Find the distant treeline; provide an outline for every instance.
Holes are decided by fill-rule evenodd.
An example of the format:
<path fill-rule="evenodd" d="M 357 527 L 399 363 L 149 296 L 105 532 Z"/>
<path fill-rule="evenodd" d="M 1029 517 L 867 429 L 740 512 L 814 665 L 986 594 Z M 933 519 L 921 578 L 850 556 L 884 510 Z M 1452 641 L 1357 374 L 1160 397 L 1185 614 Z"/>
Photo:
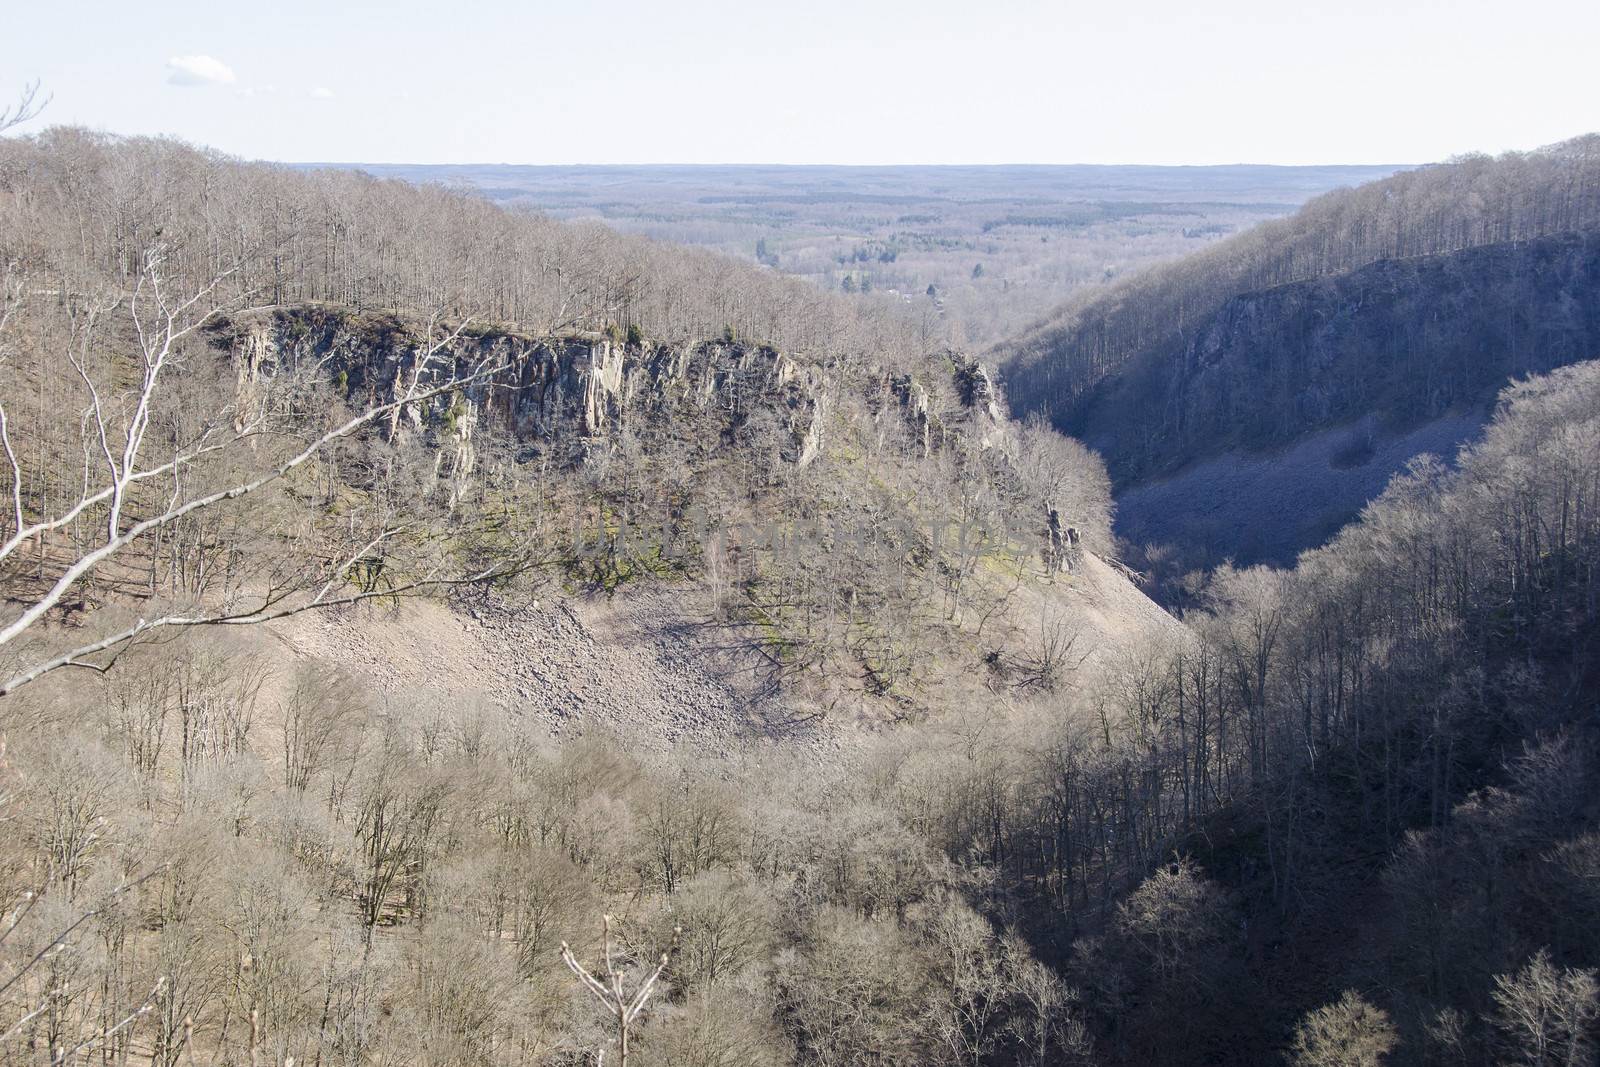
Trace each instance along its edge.
<path fill-rule="evenodd" d="M 1154 202 L 1099 202 L 1082 204 L 1074 211 L 1045 215 L 1008 214 L 1002 218 L 984 222 L 981 231 L 988 233 L 1001 227 L 1012 226 L 1042 228 L 1065 228 L 1085 226 L 1105 221 L 1124 219 L 1151 214 L 1175 216 L 1186 215 L 1202 216 L 1202 212 L 1192 209 L 1188 206 Z"/>

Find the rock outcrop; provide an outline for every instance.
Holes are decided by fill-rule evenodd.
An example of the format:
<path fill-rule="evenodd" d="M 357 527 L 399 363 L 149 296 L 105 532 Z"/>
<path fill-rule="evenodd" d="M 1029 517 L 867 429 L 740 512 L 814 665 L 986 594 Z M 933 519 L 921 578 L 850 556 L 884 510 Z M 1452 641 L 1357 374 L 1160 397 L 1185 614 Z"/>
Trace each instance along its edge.
<path fill-rule="evenodd" d="M 1023 452 L 1028 437 L 1010 422 L 991 374 L 983 364 L 952 351 L 909 373 L 856 359 L 825 365 L 763 345 L 720 339 L 691 344 L 626 344 L 600 333 L 538 338 L 507 328 L 464 332 L 428 344 L 425 327 L 386 316 L 304 307 L 263 312 L 222 325 L 217 339 L 233 360 L 241 395 L 272 387 L 276 376 L 308 371 L 315 392 L 328 385 L 351 410 L 397 401 L 416 386 L 441 385 L 438 395 L 403 405 L 372 435 L 400 443 L 406 477 L 383 484 L 411 486 L 430 508 L 446 502 L 454 520 L 441 532 L 466 553 L 498 553 L 509 542 L 547 562 L 568 592 L 614 594 L 626 583 L 672 582 L 671 600 L 694 586 L 706 597 L 696 616 L 708 615 L 752 652 L 754 666 L 789 696 L 804 689 L 808 703 L 876 721 L 921 707 L 923 686 L 981 685 L 960 665 L 966 649 L 945 627 L 926 634 L 907 625 L 930 602 L 946 614 L 981 614 L 1007 649 L 1033 639 L 1032 607 L 1010 620 L 1007 606 L 1018 582 L 997 589 L 985 557 L 1033 576 L 1034 594 L 1056 618 L 1089 612 L 1088 548 L 1078 545 L 1086 501 L 1057 500 Z M 615 725 L 629 720 L 630 700 L 620 689 L 592 676 L 565 697 L 594 721 Z M 691 699 L 663 701 L 663 736 L 686 736 Z M 529 490 L 511 501 L 503 524 L 498 486 Z M 491 522 L 474 524 L 476 502 L 493 500 Z M 1126 612 L 1119 607 L 1104 625 L 1111 639 Z M 1053 522 L 1046 531 L 1038 507 L 1048 497 Z M 528 676 L 542 683 L 557 674 L 541 666 Z"/>
<path fill-rule="evenodd" d="M 393 413 L 388 432 L 430 433 L 439 451 L 436 470 L 453 484 L 452 502 L 477 465 L 474 435 L 483 424 L 497 425 L 531 447 L 586 450 L 625 431 L 641 437 L 682 440 L 696 429 L 729 436 L 753 425 L 777 424 L 780 459 L 804 470 L 824 451 L 839 389 L 852 388 L 823 367 L 765 345 L 720 340 L 689 344 L 626 345 L 604 335 L 580 333 L 558 338 L 534 337 L 511 329 L 466 331 L 448 342 L 422 374 L 423 383 L 492 363 L 503 369 L 461 390 Z M 278 370 L 312 362 L 323 368 L 347 397 L 377 404 L 394 398 L 428 348 L 420 326 L 392 317 L 305 306 L 242 317 L 219 327 L 232 353 L 241 403 Z M 988 370 L 976 360 L 950 352 L 951 387 L 941 392 L 908 375 L 866 376 L 868 391 L 886 390 L 925 458 L 943 446 L 948 425 L 957 424 L 985 449 L 998 440 L 1007 424 L 1001 397 Z"/>
<path fill-rule="evenodd" d="M 440 472 L 454 478 L 471 474 L 476 458 L 471 436 L 482 421 L 493 422 L 530 445 L 583 445 L 627 431 L 679 435 L 685 424 L 713 422 L 723 431 L 760 413 L 775 414 L 789 437 L 780 452 L 784 459 L 804 468 L 823 448 L 832 383 L 824 370 L 766 346 L 716 341 L 690 345 L 628 346 L 598 334 L 539 339 L 510 330 L 483 330 L 462 334 L 447 343 L 421 375 L 423 384 L 491 364 L 502 368 L 459 391 L 395 412 L 389 431 L 433 432 L 442 451 Z M 416 372 L 427 345 L 414 325 L 386 316 L 360 316 L 313 307 L 282 309 L 225 324 L 242 400 L 279 369 L 315 361 L 351 396 L 374 404 L 390 401 Z"/>

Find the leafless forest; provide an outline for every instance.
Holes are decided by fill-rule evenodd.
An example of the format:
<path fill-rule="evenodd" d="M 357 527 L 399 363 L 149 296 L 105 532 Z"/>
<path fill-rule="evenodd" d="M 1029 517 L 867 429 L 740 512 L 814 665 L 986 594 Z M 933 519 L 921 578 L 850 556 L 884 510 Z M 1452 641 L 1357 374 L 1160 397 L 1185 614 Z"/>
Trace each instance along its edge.
<path fill-rule="evenodd" d="M 1447 458 L 1478 434 L 1506 382 L 1591 358 L 1600 347 L 1600 255 L 1600 142 L 1591 134 L 1528 153 L 1465 157 L 1319 197 L 1296 213 L 1070 301 L 1041 324 L 993 349 L 1016 411 L 1045 417 L 1104 456 L 1119 494 L 1133 503 L 1118 528 L 1142 568 L 1160 573 L 1169 603 L 1185 576 L 1225 560 L 1286 564 L 1354 518 L 1379 485 L 1402 470 L 1421 442 Z M 1314 437 L 1329 443 L 1327 461 L 1282 480 L 1289 495 L 1272 503 L 1232 477 L 1259 463 L 1285 470 Z"/>
<path fill-rule="evenodd" d="M 1600 843 L 1594 652 L 1600 617 L 1600 363 L 1581 363 L 1505 386 L 1486 434 L 1451 463 L 1419 460 L 1349 527 L 1289 569 L 1218 567 L 1182 618 L 1132 626 L 1142 596 L 1116 566 L 1109 481 L 1098 455 L 1038 422 L 1014 422 L 989 367 L 922 310 L 830 291 L 745 262 L 498 207 L 478 197 L 353 174 L 248 164 L 179 145 L 61 129 L 0 141 L 0 591 L 0 820 L 0 1060 L 22 1064 L 1037 1064 L 1592 1064 L 1600 1012 Z M 710 606 L 696 624 L 759 664 L 752 675 L 844 723 L 851 744 L 819 756 L 754 732 L 723 750 L 646 748 L 624 730 L 551 730 L 513 704 L 442 703 L 258 636 L 308 612 L 401 619 L 419 597 L 468 613 L 521 598 L 629 597 L 642 587 Z M 1570 202 L 1537 190 L 1562 168 L 1534 167 L 1516 204 Z M 1471 225 L 1500 226 L 1491 200 Z"/>
<path fill-rule="evenodd" d="M 1461 158 L 1319 197 L 1293 216 L 1256 227 L 1181 261 L 1126 278 L 1068 302 L 1019 340 L 1000 346 L 1019 408 L 1049 412 L 1062 428 L 1091 435 L 1123 420 L 1138 424 L 1115 448 L 1117 465 L 1131 474 L 1168 465 L 1219 437 L 1270 439 L 1284 421 L 1338 421 L 1349 412 L 1324 402 L 1324 410 L 1291 410 L 1306 366 L 1271 365 L 1269 356 L 1256 356 L 1249 370 L 1236 370 L 1230 390 L 1238 399 L 1218 397 L 1195 379 L 1194 363 L 1217 363 L 1219 351 L 1195 349 L 1197 326 L 1245 295 L 1346 275 L 1381 263 L 1436 261 L 1467 250 L 1517 247 L 1557 235 L 1590 234 L 1600 225 L 1600 136 L 1586 135 L 1535 152 Z M 1540 357 L 1538 337 L 1526 342 L 1534 351 L 1515 350 L 1519 335 L 1501 336 L 1498 352 L 1474 351 L 1457 366 L 1431 367 L 1413 353 L 1431 354 L 1426 312 L 1413 311 L 1387 324 L 1390 337 L 1367 338 L 1343 378 L 1326 386 L 1330 391 L 1367 389 L 1366 404 L 1389 404 L 1401 420 L 1433 416 L 1470 391 L 1480 366 L 1492 389 L 1507 378 L 1533 369 L 1516 362 Z M 1537 264 L 1485 272 L 1496 286 L 1532 285 L 1536 293 L 1470 294 L 1478 308 L 1455 309 L 1453 318 L 1478 331 L 1494 328 L 1469 316 L 1488 307 L 1513 315 L 1532 301 L 1565 291 L 1560 279 L 1540 278 Z M 1199 401 L 1161 396 L 1154 418 L 1146 408 L 1169 377 L 1188 375 L 1171 392 L 1203 391 Z M 1213 408 L 1232 404 L 1221 413 L 1234 424 L 1224 430 L 1204 423 Z M 1460 281 L 1435 281 L 1434 298 L 1454 298 Z M 1527 326 L 1531 332 L 1559 317 L 1546 310 Z M 1196 421 L 1205 429 L 1185 437 Z"/>

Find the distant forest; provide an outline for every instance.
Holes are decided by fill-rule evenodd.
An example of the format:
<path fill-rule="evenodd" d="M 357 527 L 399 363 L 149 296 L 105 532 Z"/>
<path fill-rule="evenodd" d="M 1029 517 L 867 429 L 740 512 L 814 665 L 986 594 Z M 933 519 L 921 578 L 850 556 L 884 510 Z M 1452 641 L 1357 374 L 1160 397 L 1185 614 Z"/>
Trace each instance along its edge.
<path fill-rule="evenodd" d="M 985 345 L 1022 331 L 1043 309 L 1147 265 L 1186 254 L 1222 236 L 1289 213 L 1306 200 L 1328 190 L 1388 176 L 1396 167 L 1283 167 L 1001 166 L 989 167 L 669 166 L 543 167 L 500 165 L 372 165 L 361 168 L 377 175 L 468 190 L 507 206 L 532 209 L 558 219 L 598 221 L 621 231 L 713 249 L 805 278 L 825 290 L 850 292 L 863 303 L 898 302 L 961 345 Z"/>

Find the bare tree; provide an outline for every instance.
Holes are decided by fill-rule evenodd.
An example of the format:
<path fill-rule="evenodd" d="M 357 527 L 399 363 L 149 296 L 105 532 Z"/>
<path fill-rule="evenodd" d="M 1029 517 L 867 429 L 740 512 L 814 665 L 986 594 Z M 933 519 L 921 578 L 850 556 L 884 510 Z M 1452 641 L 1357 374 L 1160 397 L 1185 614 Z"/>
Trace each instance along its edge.
<path fill-rule="evenodd" d="M 1019 659 L 1017 689 L 1033 689 L 1045 693 L 1052 693 L 1087 660 L 1092 650 L 1079 652 L 1077 648 L 1081 631 L 1052 612 L 1042 612 L 1039 619 L 1039 633 Z"/>
<path fill-rule="evenodd" d="M 1593 1062 L 1595 1023 L 1600 1020 L 1600 982 L 1595 969 L 1560 968 L 1552 964 L 1548 951 L 1542 949 L 1516 974 L 1496 975 L 1492 995 L 1497 1009 L 1492 1020 L 1502 1036 L 1507 1062 L 1540 1067 L 1574 1067 Z"/>
<path fill-rule="evenodd" d="M 1398 1035 L 1387 1013 L 1371 1004 L 1354 990 L 1347 990 L 1338 1001 L 1308 1013 L 1297 1026 L 1292 1047 L 1294 1067 L 1380 1067 L 1398 1042 Z"/>
<path fill-rule="evenodd" d="M 579 962 L 566 942 L 561 944 L 560 955 L 565 964 L 615 1021 L 620 1065 L 626 1067 L 630 1053 L 630 1037 L 633 1025 L 642 1011 L 658 980 L 670 961 L 671 949 L 663 953 L 657 966 L 631 994 L 623 989 L 624 974 L 616 968 L 611 915 L 603 917 L 604 933 L 604 973 L 598 978 Z M 603 1064 L 604 1051 L 597 1058 Z"/>

